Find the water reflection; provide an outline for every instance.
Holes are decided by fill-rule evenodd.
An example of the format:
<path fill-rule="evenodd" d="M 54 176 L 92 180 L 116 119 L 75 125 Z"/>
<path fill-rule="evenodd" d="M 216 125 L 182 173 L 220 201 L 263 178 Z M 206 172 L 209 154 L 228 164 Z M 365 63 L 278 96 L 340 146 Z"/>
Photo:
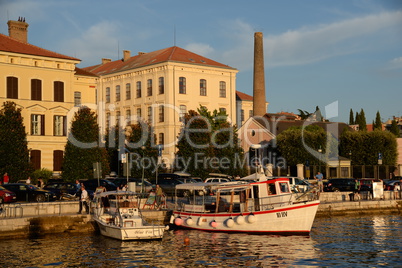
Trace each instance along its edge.
<path fill-rule="evenodd" d="M 266 267 L 323 266 L 360 267 L 397 266 L 401 264 L 402 242 L 402 222 L 400 216 L 366 216 L 364 217 L 339 217 L 331 219 L 316 218 L 310 237 L 302 236 L 277 236 L 213 233 L 185 230 L 169 231 L 161 241 L 122 242 L 97 235 L 68 234 L 54 235 L 31 239 L 0 240 L 0 267 L 41 267 L 45 266 L 56 267 L 176 267 Z"/>

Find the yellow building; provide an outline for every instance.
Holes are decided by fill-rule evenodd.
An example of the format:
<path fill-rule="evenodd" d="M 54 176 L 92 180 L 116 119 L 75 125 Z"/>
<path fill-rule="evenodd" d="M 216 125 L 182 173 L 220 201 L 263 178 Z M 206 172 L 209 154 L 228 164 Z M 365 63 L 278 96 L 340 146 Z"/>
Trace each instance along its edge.
<path fill-rule="evenodd" d="M 13 101 L 21 108 L 27 134 L 28 148 L 30 152 L 30 157 L 35 169 L 46 168 L 60 173 L 64 149 L 67 140 L 68 118 L 73 117 L 73 108 L 85 103 L 96 104 L 96 94 L 97 76 L 75 67 L 81 60 L 60 54 L 29 44 L 27 33 L 28 25 L 22 18 L 17 21 L 9 20 L 9 37 L 0 33 L 0 102 Z"/>
<path fill-rule="evenodd" d="M 201 106 L 205 106 L 209 111 L 218 110 L 225 110 L 234 125 L 236 121 L 236 75 L 238 71 L 233 68 L 178 47 L 175 46 L 147 53 L 141 52 L 134 56 L 127 50 L 123 51 L 123 56 L 122 60 L 112 61 L 108 59 L 103 59 L 100 65 L 83 68 L 99 76 L 98 86 L 100 99 L 99 112 L 101 119 L 101 129 L 105 131 L 118 123 L 123 127 L 130 123 L 135 123 L 139 117 L 152 125 L 157 138 L 153 145 L 164 144 L 163 161 L 167 167 L 170 167 L 175 155 L 177 138 L 183 125 L 182 119 L 184 114 L 190 110 L 196 110 Z"/>

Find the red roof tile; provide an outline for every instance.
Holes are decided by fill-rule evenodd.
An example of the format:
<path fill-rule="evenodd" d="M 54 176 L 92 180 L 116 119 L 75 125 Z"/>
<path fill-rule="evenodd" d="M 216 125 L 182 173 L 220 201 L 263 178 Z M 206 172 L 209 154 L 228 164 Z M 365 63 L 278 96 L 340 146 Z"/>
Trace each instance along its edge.
<path fill-rule="evenodd" d="M 44 49 L 34 45 L 22 42 L 10 37 L 3 34 L 0 34 L 0 51 L 2 51 L 22 54 L 38 56 L 49 57 L 63 59 L 80 61 L 79 59 L 71 57 L 54 52 Z"/>
<path fill-rule="evenodd" d="M 251 96 L 242 92 L 238 91 L 236 91 L 236 95 L 238 100 L 247 101 L 253 101 L 253 96 Z"/>
<path fill-rule="evenodd" d="M 98 75 L 102 75 L 112 73 L 133 69 L 169 61 L 177 62 L 181 62 L 201 65 L 218 67 L 222 68 L 226 68 L 235 69 L 231 67 L 212 60 L 186 50 L 179 47 L 174 46 L 167 48 L 147 53 L 141 53 L 138 55 L 131 57 L 125 61 L 121 60 L 113 61 L 103 64 L 82 68 L 85 70 L 90 71 Z"/>
<path fill-rule="evenodd" d="M 87 71 L 77 67 L 75 67 L 75 73 L 76 75 L 89 76 L 98 77 L 97 75 L 92 73 L 92 72 Z"/>

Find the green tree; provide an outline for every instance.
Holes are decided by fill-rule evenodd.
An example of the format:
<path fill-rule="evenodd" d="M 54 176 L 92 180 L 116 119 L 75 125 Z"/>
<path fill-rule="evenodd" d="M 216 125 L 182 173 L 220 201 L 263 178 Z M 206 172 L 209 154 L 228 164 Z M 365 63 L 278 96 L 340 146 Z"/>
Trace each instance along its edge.
<path fill-rule="evenodd" d="M 214 172 L 243 176 L 247 173 L 244 164 L 244 153 L 237 137 L 236 128 L 229 123 L 225 112 L 219 112 L 215 110 L 212 113 L 203 107 L 199 107 L 198 112 L 191 110 L 184 117 L 185 126 L 180 133 L 179 140 L 177 145 L 178 151 L 176 155 L 176 164 L 175 169 L 184 170 L 193 175 L 205 178 L 209 173 Z"/>
<path fill-rule="evenodd" d="M 105 146 L 108 154 L 108 158 L 110 170 L 115 172 L 119 175 L 123 174 L 122 170 L 122 166 L 120 161 L 119 160 L 119 153 L 124 153 L 124 151 L 125 139 L 126 139 L 124 130 L 119 126 L 116 126 L 106 131 L 105 140 Z"/>
<path fill-rule="evenodd" d="M 354 125 L 355 123 L 354 118 L 354 114 L 352 109 L 350 109 L 349 121 L 349 125 Z"/>
<path fill-rule="evenodd" d="M 381 130 L 382 132 L 382 125 L 380 113 L 381 112 L 377 111 L 376 116 L 375 123 L 374 121 L 373 128 L 375 130 Z"/>
<path fill-rule="evenodd" d="M 16 107 L 16 103 L 12 102 L 4 102 L 0 113 L 0 173 L 1 177 L 7 171 L 11 181 L 15 182 L 20 179 L 26 179 L 33 170 L 29 161 L 29 153 L 26 140 L 27 136 L 21 113 L 21 109 Z"/>
<path fill-rule="evenodd" d="M 136 124 L 132 124 L 127 139 L 129 143 L 127 148 L 130 152 L 130 160 L 132 167 L 130 171 L 130 175 L 138 178 L 142 178 L 142 172 L 144 172 L 144 178 L 154 181 L 156 171 L 158 167 L 158 151 L 156 145 L 156 137 L 152 128 L 149 124 L 143 121 L 141 121 Z"/>
<path fill-rule="evenodd" d="M 309 112 L 304 110 L 304 111 L 300 109 L 298 109 L 300 118 L 302 119 L 300 120 L 305 120 L 309 118 L 311 116 L 311 112 L 310 114 Z"/>
<path fill-rule="evenodd" d="M 65 147 L 65 151 L 62 170 L 62 177 L 67 181 L 73 181 L 77 179 L 89 179 L 94 178 L 93 164 L 97 162 L 101 162 L 102 172 L 102 176 L 104 176 L 110 172 L 107 152 L 104 147 L 100 147 L 98 143 L 99 139 L 99 126 L 97 123 L 97 115 L 87 107 L 82 107 L 76 112 L 72 121 L 67 143 Z"/>
<path fill-rule="evenodd" d="M 359 131 L 367 131 L 367 126 L 365 114 L 363 109 L 362 108 L 359 114 L 359 121 L 357 122 L 359 126 Z"/>
<path fill-rule="evenodd" d="M 345 131 L 340 135 L 340 155 L 348 158 L 351 157 L 353 165 L 376 165 L 378 161 L 378 153 L 383 153 L 383 165 L 395 165 L 397 157 L 397 143 L 394 135 L 388 132 L 380 131 L 367 132 L 367 131 L 363 132 Z"/>
<path fill-rule="evenodd" d="M 391 126 L 390 128 L 390 132 L 394 134 L 397 137 L 401 136 L 400 135 L 400 130 L 399 128 L 396 120 L 392 120 Z"/>
<path fill-rule="evenodd" d="M 277 144 L 280 154 L 286 161 L 288 165 L 295 165 L 306 162 L 307 160 L 313 165 L 318 165 L 320 160 L 323 161 L 334 154 L 337 154 L 337 145 L 336 141 L 333 137 L 328 135 L 324 129 L 316 125 L 310 125 L 306 127 L 292 127 L 281 133 L 277 136 Z M 314 155 L 313 151 L 318 152 L 320 147 L 325 157 L 321 158 L 318 154 Z"/>

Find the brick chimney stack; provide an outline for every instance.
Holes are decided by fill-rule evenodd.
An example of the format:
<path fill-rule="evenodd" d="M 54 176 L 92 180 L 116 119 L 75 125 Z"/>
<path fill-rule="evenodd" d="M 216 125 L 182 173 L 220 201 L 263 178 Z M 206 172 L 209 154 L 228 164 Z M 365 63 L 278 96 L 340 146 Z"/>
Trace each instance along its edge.
<path fill-rule="evenodd" d="M 266 107 L 265 84 L 264 60 L 263 51 L 263 32 L 256 32 L 254 35 L 254 65 L 253 88 L 253 116 L 264 116 L 266 113 Z"/>
<path fill-rule="evenodd" d="M 8 28 L 9 34 L 10 37 L 25 43 L 28 43 L 28 28 L 29 24 L 25 22 L 25 18 L 21 17 L 19 17 L 18 21 L 9 20 L 7 24 L 8 24 Z"/>
<path fill-rule="evenodd" d="M 128 60 L 129 58 L 130 60 L 131 54 L 132 53 L 128 50 L 123 50 L 123 60 L 124 62 Z"/>

